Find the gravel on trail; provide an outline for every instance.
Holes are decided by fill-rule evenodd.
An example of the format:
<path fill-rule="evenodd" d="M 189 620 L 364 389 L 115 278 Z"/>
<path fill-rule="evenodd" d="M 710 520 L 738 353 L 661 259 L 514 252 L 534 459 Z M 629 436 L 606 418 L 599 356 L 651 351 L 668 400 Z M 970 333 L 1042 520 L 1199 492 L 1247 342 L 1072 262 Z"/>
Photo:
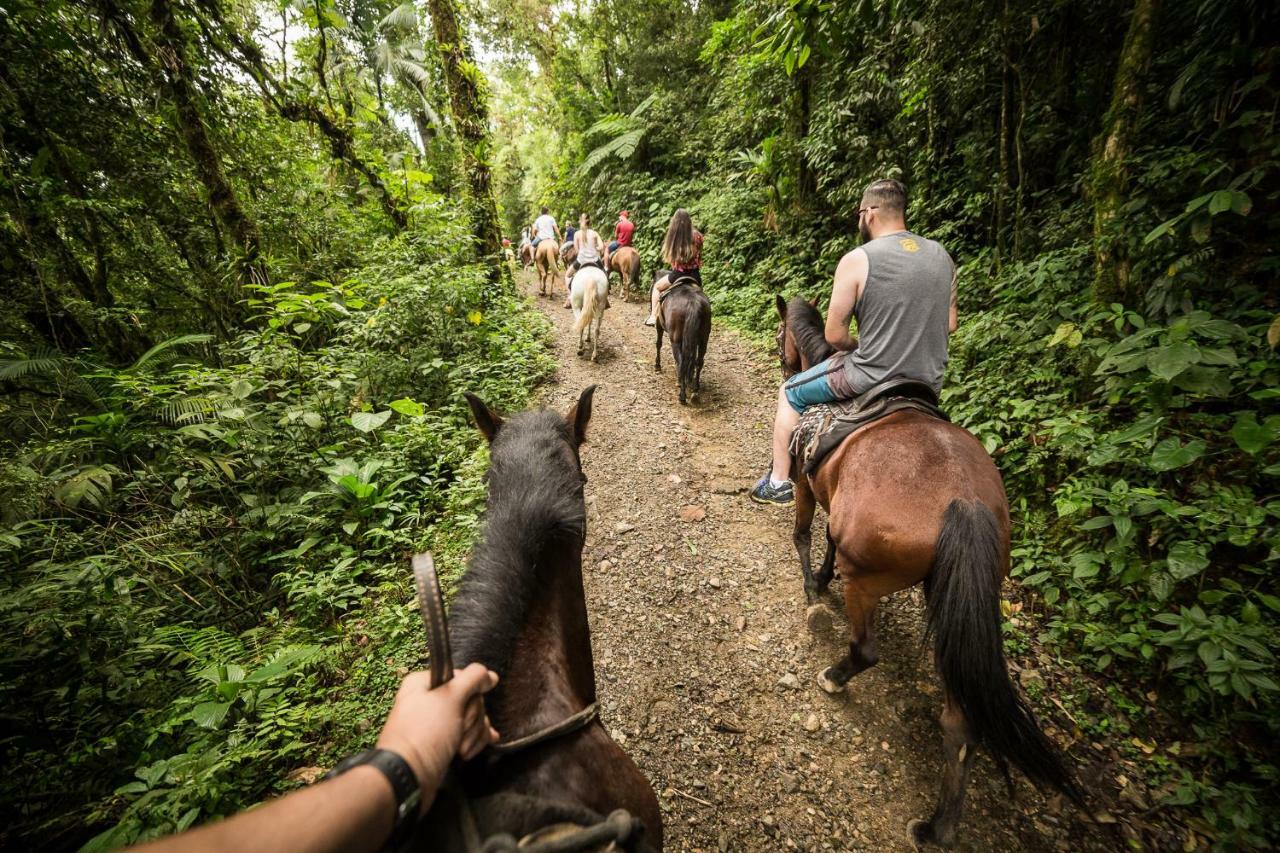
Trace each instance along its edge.
<path fill-rule="evenodd" d="M 940 693 L 923 640 L 922 597 L 918 588 L 890 597 L 879 612 L 880 664 L 855 678 L 843 696 L 828 696 L 818 687 L 817 674 L 839 657 L 847 641 L 842 616 L 830 637 L 807 633 L 802 583 L 791 539 L 792 510 L 755 505 L 745 493 L 766 468 L 779 369 L 733 332 L 717 324 L 711 336 L 699 401 L 680 407 L 669 343 L 664 337 L 663 371 L 654 373 L 654 331 L 641 325 L 648 306 L 624 303 L 615 290 L 603 323 L 598 364 L 578 357 L 561 280 L 553 299 L 540 298 L 524 274 L 521 286 L 555 325 L 559 370 L 541 402 L 566 411 L 587 384 L 599 384 L 582 456 L 587 478 L 588 527 L 584 571 L 602 719 L 618 743 L 634 758 L 660 796 L 668 850 L 908 850 L 907 821 L 932 814 L 941 771 Z M 1110 850 L 1124 847 L 1114 827 L 1094 824 L 1058 796 L 1043 796 L 1015 772 L 1012 800 L 994 763 L 982 755 L 975 764 L 956 850 Z M 815 548 L 823 545 L 821 513 L 815 527 Z"/>

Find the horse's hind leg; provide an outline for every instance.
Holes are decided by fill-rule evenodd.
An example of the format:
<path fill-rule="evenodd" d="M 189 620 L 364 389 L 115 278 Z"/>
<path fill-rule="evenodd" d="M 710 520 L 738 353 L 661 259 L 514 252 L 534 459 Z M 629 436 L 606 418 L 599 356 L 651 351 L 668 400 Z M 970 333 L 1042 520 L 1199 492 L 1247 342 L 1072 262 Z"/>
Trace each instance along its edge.
<path fill-rule="evenodd" d="M 834 568 L 836 551 L 835 544 L 830 531 L 829 522 L 826 529 L 826 551 L 822 565 L 815 577 L 817 592 L 821 593 L 827 590 L 834 576 Z"/>
<path fill-rule="evenodd" d="M 845 578 L 844 589 L 845 608 L 850 630 L 849 654 L 822 672 L 819 677 L 820 686 L 829 693 L 839 693 L 852 677 L 876 664 L 878 660 L 878 654 L 874 623 L 876 609 L 879 601 L 879 591 L 866 588 L 858 582 L 852 568 L 841 565 L 841 574 Z"/>
<path fill-rule="evenodd" d="M 969 774 L 977 744 L 972 740 L 964 713 L 948 692 L 940 719 L 943 735 L 944 763 L 939 798 L 933 815 L 929 821 L 913 820 L 908 823 L 908 837 L 916 847 L 929 843 L 949 848 L 954 840 L 955 830 L 962 813 Z"/>
<path fill-rule="evenodd" d="M 600 308 L 597 311 L 594 324 L 594 333 L 592 337 L 592 362 L 598 361 L 598 344 L 603 320 L 604 312 L 604 308 Z"/>
<path fill-rule="evenodd" d="M 656 350 L 654 368 L 656 372 L 661 372 L 661 355 L 662 349 L 663 327 L 659 324 L 656 325 Z"/>

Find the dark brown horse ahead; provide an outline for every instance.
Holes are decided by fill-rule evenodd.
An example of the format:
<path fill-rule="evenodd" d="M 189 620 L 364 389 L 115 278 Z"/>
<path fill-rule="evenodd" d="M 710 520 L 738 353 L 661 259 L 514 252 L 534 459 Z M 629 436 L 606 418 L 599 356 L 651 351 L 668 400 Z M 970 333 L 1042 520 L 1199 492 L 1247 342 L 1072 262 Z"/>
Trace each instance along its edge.
<path fill-rule="evenodd" d="M 945 763 L 939 800 L 930 821 L 913 820 L 907 828 L 912 843 L 952 844 L 976 747 L 982 744 L 1004 771 L 1010 762 L 1037 784 L 1049 785 L 1081 803 L 1081 793 L 1057 746 L 1045 736 L 1009 678 L 1002 646 L 999 595 L 1001 579 L 1008 574 L 1010 517 L 1001 475 L 981 444 L 965 429 L 914 410 L 887 416 L 851 436 L 807 478 L 794 460 L 796 495 L 795 543 L 800 557 L 812 627 L 826 607 L 817 602 L 838 568 L 843 582 L 844 606 L 850 628 L 849 653 L 820 674 L 820 685 L 829 692 L 842 691 L 850 678 L 878 662 L 874 612 L 881 597 L 924 581 L 928 635 L 933 640 L 935 663 L 946 692 L 941 718 Z M 787 376 L 821 362 L 835 352 L 825 341 L 823 318 L 813 304 L 797 297 L 787 304 L 779 297 L 779 356 Z M 829 512 L 827 555 L 818 574 L 811 572 L 809 550 L 815 500 Z"/>
<path fill-rule="evenodd" d="M 485 810 L 487 832 L 504 831 L 517 837 L 542 825 L 550 815 L 558 819 L 585 813 L 577 822 L 591 822 L 622 808 L 644 821 L 646 845 L 661 850 L 662 828 L 657 800 L 646 778 L 613 740 L 593 712 L 597 697 L 581 566 L 586 519 L 579 449 L 590 417 L 594 386 L 587 388 L 566 417 L 546 409 L 524 412 L 504 421 L 475 396 L 467 396 L 479 428 L 491 444 L 486 527 L 450 612 L 454 658 L 460 667 L 479 660 L 502 677 L 498 687 L 484 698 L 488 713 L 504 744 L 551 730 L 567 720 L 590 720 L 519 751 L 484 755 L 460 768 L 460 780 L 470 801 L 499 804 Z"/>
<path fill-rule="evenodd" d="M 697 283 L 674 286 L 666 293 L 659 307 L 656 325 L 656 343 L 655 370 L 661 372 L 661 344 L 664 330 L 670 335 L 672 354 L 676 364 L 679 387 L 678 400 L 683 406 L 689 393 L 696 403 L 701 387 L 701 374 L 711 327 L 711 304 Z M 655 281 L 667 273 L 661 270 L 655 277 Z"/>

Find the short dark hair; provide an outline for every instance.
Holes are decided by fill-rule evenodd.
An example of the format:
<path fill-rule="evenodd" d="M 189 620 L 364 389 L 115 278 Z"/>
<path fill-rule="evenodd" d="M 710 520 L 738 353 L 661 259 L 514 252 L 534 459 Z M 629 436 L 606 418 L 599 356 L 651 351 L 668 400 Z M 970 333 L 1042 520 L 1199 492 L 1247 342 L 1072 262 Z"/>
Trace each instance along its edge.
<path fill-rule="evenodd" d="M 541 213 L 544 214 L 548 214 L 549 212 L 549 207 L 545 206 L 541 206 Z"/>
<path fill-rule="evenodd" d="M 870 202 L 891 214 L 895 213 L 900 216 L 905 216 L 907 201 L 906 187 L 899 181 L 892 179 L 879 179 L 868 185 L 862 197 L 864 201 Z"/>

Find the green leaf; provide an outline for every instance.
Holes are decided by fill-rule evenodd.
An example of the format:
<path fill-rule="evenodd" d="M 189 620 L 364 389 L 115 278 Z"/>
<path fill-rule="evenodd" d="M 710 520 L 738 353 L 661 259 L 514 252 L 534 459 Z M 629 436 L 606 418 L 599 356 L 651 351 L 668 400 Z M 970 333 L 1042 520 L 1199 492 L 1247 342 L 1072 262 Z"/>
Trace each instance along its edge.
<path fill-rule="evenodd" d="M 1174 582 L 1169 574 L 1162 572 L 1155 572 L 1150 576 L 1149 585 L 1153 597 L 1159 602 L 1163 602 L 1168 599 L 1173 590 Z"/>
<path fill-rule="evenodd" d="M 1147 366 L 1153 374 L 1162 379 L 1169 381 L 1198 361 L 1198 348 L 1193 344 L 1183 342 L 1166 345 L 1151 351 L 1147 359 Z"/>
<path fill-rule="evenodd" d="M 1276 349 L 1280 344 L 1280 315 L 1277 315 L 1273 320 L 1268 329 L 1266 337 L 1269 345 L 1272 349 Z"/>
<path fill-rule="evenodd" d="M 1175 436 L 1165 439 L 1157 444 L 1152 453 L 1150 466 L 1153 470 L 1162 472 L 1172 470 L 1189 464 L 1202 456 L 1206 449 L 1206 443 L 1202 440 L 1196 439 L 1183 446 Z"/>
<path fill-rule="evenodd" d="M 253 391 L 253 386 L 251 382 L 246 379 L 241 378 L 232 382 L 229 388 L 231 395 L 236 399 L 246 399 Z"/>
<path fill-rule="evenodd" d="M 1231 434 L 1237 445 L 1248 454 L 1255 455 L 1276 439 L 1280 431 L 1280 416 L 1268 417 L 1264 423 L 1258 423 L 1255 411 L 1240 412 L 1232 429 Z"/>
<path fill-rule="evenodd" d="M 422 404 L 408 398 L 402 398 L 389 403 L 390 409 L 402 415 L 413 417 L 421 417 L 425 414 L 425 410 Z"/>
<path fill-rule="evenodd" d="M 369 433 L 379 428 L 386 423 L 393 413 L 389 410 L 385 410 L 377 413 L 365 412 L 358 412 L 352 415 L 350 419 L 351 426 L 364 433 Z"/>
<path fill-rule="evenodd" d="M 190 717 L 197 725 L 207 729 L 215 729 L 226 717 L 231 707 L 231 702 L 205 702 L 199 704 L 192 710 Z"/>
<path fill-rule="evenodd" d="M 1170 547 L 1167 557 L 1169 571 L 1176 580 L 1184 580 L 1199 573 L 1209 566 L 1209 561 L 1206 555 L 1207 546 L 1189 540 L 1180 540 Z"/>
<path fill-rule="evenodd" d="M 313 429 L 320 429 L 323 425 L 323 418 L 319 413 L 308 411 L 302 415 L 303 422 L 309 427 Z"/>

